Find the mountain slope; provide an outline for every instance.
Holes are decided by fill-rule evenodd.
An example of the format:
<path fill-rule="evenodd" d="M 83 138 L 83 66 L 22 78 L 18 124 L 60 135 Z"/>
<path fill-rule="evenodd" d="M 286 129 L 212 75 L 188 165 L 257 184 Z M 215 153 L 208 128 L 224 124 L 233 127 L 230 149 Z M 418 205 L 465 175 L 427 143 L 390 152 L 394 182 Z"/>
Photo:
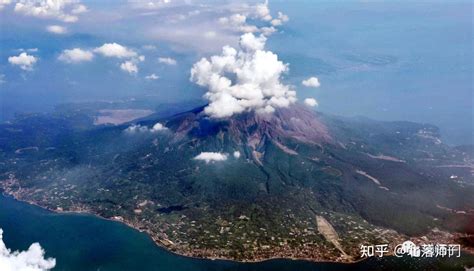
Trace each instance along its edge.
<path fill-rule="evenodd" d="M 9 194 L 54 210 L 87 211 L 109 218 L 118 219 L 148 232 L 158 243 L 182 254 L 205 257 L 220 257 L 244 260 L 252 260 L 276 257 L 291 257 L 346 261 L 359 258 L 360 243 L 389 243 L 394 245 L 409 238 L 424 237 L 433 242 L 454 242 L 456 238 L 471 238 L 474 213 L 472 157 L 461 150 L 444 145 L 435 126 L 405 122 L 381 122 L 363 119 L 351 119 L 328 116 L 314 112 L 303 106 L 296 105 L 289 108 L 279 109 L 272 115 L 262 115 L 249 112 L 223 120 L 211 120 L 203 114 L 203 107 L 162 119 L 144 118 L 132 132 L 129 124 L 114 126 L 100 126 L 76 129 L 69 118 L 35 116 L 0 126 L 0 135 L 2 188 Z M 207 163 L 194 158 L 202 152 L 217 152 L 225 156 L 226 160 Z M 323 218 L 337 234 L 320 233 L 316 217 Z M 157 121 L 166 126 L 167 130 L 151 131 Z M 337 236 L 338 240 L 329 240 L 326 236 Z"/>

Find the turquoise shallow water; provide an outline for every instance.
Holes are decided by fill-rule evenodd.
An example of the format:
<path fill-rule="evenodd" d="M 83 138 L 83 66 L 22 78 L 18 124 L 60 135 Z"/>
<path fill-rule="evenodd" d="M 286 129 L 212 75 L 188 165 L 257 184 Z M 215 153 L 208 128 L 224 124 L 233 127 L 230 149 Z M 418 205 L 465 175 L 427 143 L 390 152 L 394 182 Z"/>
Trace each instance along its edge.
<path fill-rule="evenodd" d="M 14 250 L 26 250 L 32 242 L 39 242 L 46 251 L 46 256 L 56 258 L 58 264 L 54 270 L 81 271 L 96 270 L 105 271 L 112 270 L 116 271 L 127 270 L 157 270 L 161 271 L 172 270 L 198 271 L 202 270 L 211 271 L 224 270 L 251 271 L 256 270 L 263 271 L 274 270 L 279 271 L 332 270 L 438 270 L 434 262 L 414 262 L 413 260 L 388 258 L 380 259 L 374 259 L 350 265 L 333 263 L 316 263 L 304 261 L 284 260 L 272 260 L 264 262 L 247 264 L 228 261 L 216 261 L 190 258 L 177 255 L 156 246 L 148 236 L 123 224 L 89 215 L 77 214 L 57 214 L 29 204 L 17 201 L 12 198 L 0 194 L 0 226 L 4 231 L 4 241 L 8 247 Z"/>

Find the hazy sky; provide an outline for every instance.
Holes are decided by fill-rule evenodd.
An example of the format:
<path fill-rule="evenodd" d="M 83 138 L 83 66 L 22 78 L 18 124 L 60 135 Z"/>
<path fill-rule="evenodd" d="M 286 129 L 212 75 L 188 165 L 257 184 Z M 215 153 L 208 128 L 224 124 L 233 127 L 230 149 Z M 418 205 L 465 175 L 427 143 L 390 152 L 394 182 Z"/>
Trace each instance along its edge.
<path fill-rule="evenodd" d="M 200 58 L 221 54 L 221 46 L 228 45 L 238 49 L 239 36 L 252 31 L 257 38 L 262 32 L 266 37 L 266 50 L 271 50 L 287 68 L 283 70 L 274 70 L 274 75 L 281 76 L 281 84 L 295 90 L 299 101 L 309 98 L 317 100 L 319 111 L 350 116 L 361 115 L 384 120 L 405 120 L 434 123 L 440 127 L 448 143 L 467 143 L 473 141 L 473 56 L 472 1 L 274 1 L 266 2 L 169 0 L 123 1 L 96 1 L 58 0 L 52 5 L 43 4 L 39 1 L 0 0 L 0 119 L 7 119 L 16 112 L 49 110 L 56 104 L 68 101 L 113 100 L 122 97 L 138 97 L 157 94 L 163 101 L 182 101 L 201 97 L 210 85 L 199 86 L 190 80 L 191 68 Z M 301 82 L 313 76 L 318 78 L 320 86 L 315 88 Z"/>

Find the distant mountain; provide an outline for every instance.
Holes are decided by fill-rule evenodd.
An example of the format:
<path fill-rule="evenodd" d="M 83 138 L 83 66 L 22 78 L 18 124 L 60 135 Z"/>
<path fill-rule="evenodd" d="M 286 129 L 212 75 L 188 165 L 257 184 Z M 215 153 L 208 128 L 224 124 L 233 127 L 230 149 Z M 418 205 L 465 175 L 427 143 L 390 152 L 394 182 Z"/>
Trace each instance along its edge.
<path fill-rule="evenodd" d="M 156 242 L 181 254 L 203 257 L 248 260 L 283 257 L 346 261 L 359 259 L 360 244 L 397 244 L 409 239 L 427 242 L 472 244 L 474 232 L 474 199 L 473 156 L 464 148 L 453 148 L 441 142 L 438 129 L 432 125 L 407 122 L 383 122 L 360 118 L 343 118 L 317 113 L 299 104 L 288 108 L 281 108 L 272 114 L 245 113 L 221 120 L 210 119 L 203 112 L 203 107 L 164 118 L 153 115 L 138 122 L 115 126 L 93 126 L 91 117 L 78 114 L 54 116 L 30 116 L 0 126 L 0 182 L 6 193 L 57 211 L 85 211 L 123 221 L 150 234 Z M 90 125 L 76 126 L 78 119 Z M 167 128 L 152 128 L 159 122 Z"/>

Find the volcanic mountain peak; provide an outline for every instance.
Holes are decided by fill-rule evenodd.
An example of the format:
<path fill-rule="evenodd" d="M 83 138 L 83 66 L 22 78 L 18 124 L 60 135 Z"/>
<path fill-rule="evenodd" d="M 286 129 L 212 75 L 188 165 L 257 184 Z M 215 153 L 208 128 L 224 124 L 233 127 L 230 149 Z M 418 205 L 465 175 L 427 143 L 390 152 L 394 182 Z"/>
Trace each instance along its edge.
<path fill-rule="evenodd" d="M 348 260 L 345 255 L 358 259 L 360 240 L 394 244 L 423 235 L 428 243 L 460 243 L 467 234 L 472 235 L 474 194 L 472 168 L 474 163 L 467 147 L 453 148 L 438 141 L 438 129 L 430 125 L 405 122 L 386 122 L 357 118 L 348 118 L 319 114 L 299 104 L 264 115 L 248 112 L 225 119 L 212 119 L 205 115 L 202 107 L 170 117 L 153 116 L 136 122 L 113 126 L 93 126 L 89 129 L 77 128 L 77 120 L 92 120 L 75 114 L 73 118 L 33 116 L 0 126 L 0 148 L 3 161 L 0 166 L 0 187 L 7 193 L 48 208 L 67 211 L 88 211 L 107 218 L 117 218 L 146 231 L 160 244 L 184 255 L 214 258 L 218 257 L 242 260 L 270 258 L 274 256 L 331 260 Z M 219 159 L 196 159 L 204 155 L 213 155 Z M 153 130 L 157 122 L 169 129 Z M 130 125 L 139 127 L 134 133 L 127 132 Z M 340 239 L 334 244 L 335 231 Z M 33 129 L 42 133 L 32 136 Z"/>
<path fill-rule="evenodd" d="M 204 114 L 204 107 L 200 107 L 184 113 L 176 115 L 167 122 L 167 126 L 176 132 L 174 140 L 178 141 L 186 136 L 201 138 L 218 135 L 223 133 L 228 135 L 234 142 L 240 144 L 244 143 L 254 148 L 264 139 L 269 139 L 278 143 L 282 139 L 291 139 L 310 144 L 331 143 L 332 139 L 329 133 L 328 128 L 322 121 L 319 114 L 300 104 L 296 104 L 286 108 L 278 108 L 274 113 L 258 113 L 253 111 L 247 112 L 224 119 L 213 119 Z"/>

